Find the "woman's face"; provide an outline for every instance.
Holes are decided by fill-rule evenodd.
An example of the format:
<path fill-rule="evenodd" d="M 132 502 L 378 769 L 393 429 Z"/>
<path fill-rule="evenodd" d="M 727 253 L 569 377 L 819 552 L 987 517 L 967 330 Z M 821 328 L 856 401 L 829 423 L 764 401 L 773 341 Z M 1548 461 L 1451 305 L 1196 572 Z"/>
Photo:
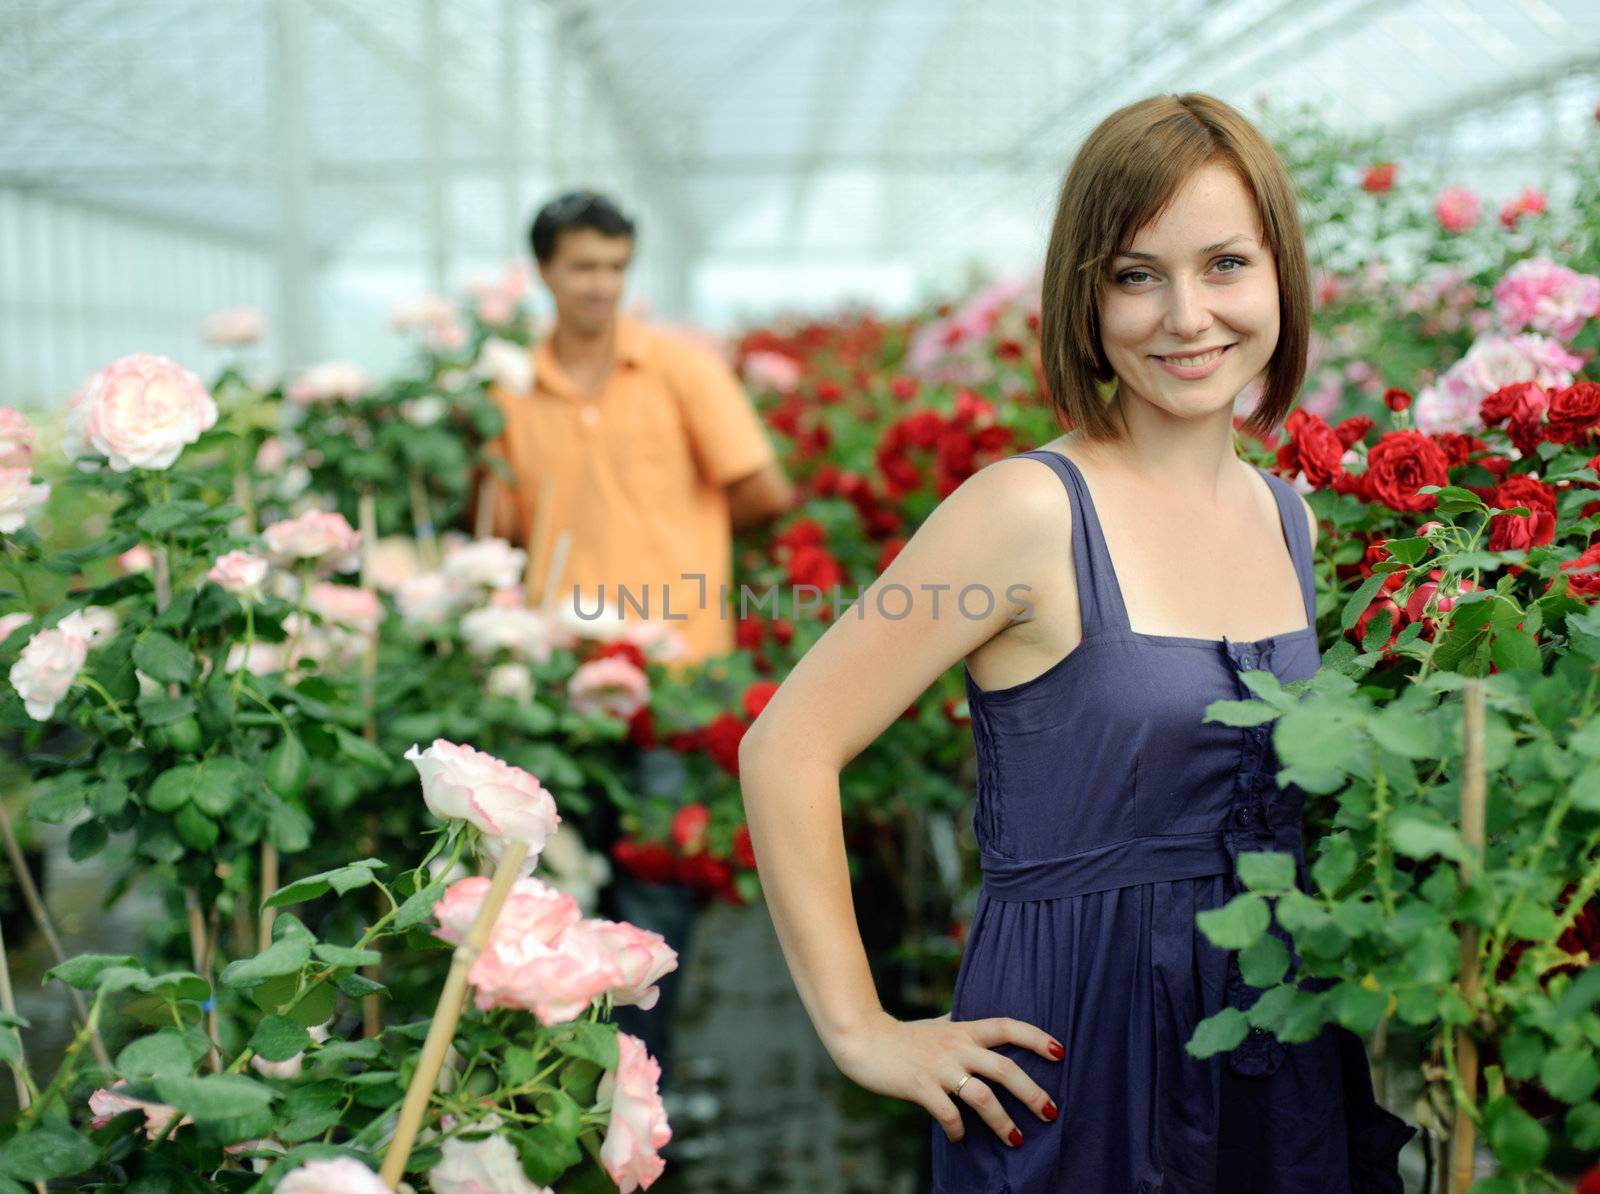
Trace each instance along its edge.
<path fill-rule="evenodd" d="M 1181 419 L 1232 408 L 1236 395 L 1266 368 L 1278 340 L 1280 321 L 1276 261 L 1262 241 L 1261 219 L 1250 193 L 1229 167 L 1210 163 L 1188 177 L 1164 212 L 1112 257 L 1100 291 L 1100 325 L 1103 350 L 1118 379 L 1122 404 L 1141 399 Z"/>

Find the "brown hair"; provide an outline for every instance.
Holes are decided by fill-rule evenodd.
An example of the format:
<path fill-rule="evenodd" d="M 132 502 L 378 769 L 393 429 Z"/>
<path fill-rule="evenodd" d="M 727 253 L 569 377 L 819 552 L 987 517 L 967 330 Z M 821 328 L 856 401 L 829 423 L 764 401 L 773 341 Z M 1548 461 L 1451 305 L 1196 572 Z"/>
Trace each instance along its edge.
<path fill-rule="evenodd" d="M 1043 272 L 1040 322 L 1042 370 L 1049 397 L 1068 424 L 1096 441 L 1117 438 L 1118 424 L 1100 397 L 1100 387 L 1115 377 L 1101 346 L 1099 312 L 1105 265 L 1140 230 L 1160 215 L 1186 179 L 1201 166 L 1216 162 L 1232 168 L 1256 202 L 1265 241 L 1276 262 L 1281 332 L 1267 367 L 1263 398 L 1245 427 L 1263 434 L 1275 427 L 1291 409 L 1304 377 L 1311 309 L 1309 269 L 1294 187 L 1284 163 L 1262 133 L 1231 106 L 1202 93 L 1151 97 L 1113 112 L 1092 131 L 1074 158 L 1062 185 Z"/>

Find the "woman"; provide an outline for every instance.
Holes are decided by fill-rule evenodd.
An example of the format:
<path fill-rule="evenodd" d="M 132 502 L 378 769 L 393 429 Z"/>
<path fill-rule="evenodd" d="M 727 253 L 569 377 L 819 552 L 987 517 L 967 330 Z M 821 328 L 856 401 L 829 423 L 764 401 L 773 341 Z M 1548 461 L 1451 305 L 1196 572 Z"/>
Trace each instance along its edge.
<path fill-rule="evenodd" d="M 1112 114 L 1087 139 L 1064 180 L 1046 261 L 1041 328 L 1045 381 L 1070 434 L 982 469 L 942 503 L 863 598 L 863 616 L 839 618 L 797 666 L 743 740 L 744 799 L 770 910 L 804 1005 L 841 1071 L 868 1089 L 916 1102 L 932 1113 L 936 1194 L 1318 1194 L 1401 1190 L 1396 1155 L 1413 1130 L 1375 1104 L 1361 1041 L 1335 1025 L 1307 1044 L 1285 1045 L 1256 1030 L 1232 1052 L 1197 1061 L 1183 1049 L 1198 1021 L 1224 1007 L 1254 1003 L 1233 955 L 1209 944 L 1194 919 L 1237 893 L 1237 854 L 1274 849 L 1294 854 L 1304 886 L 1298 789 L 1278 790 L 1269 727 L 1234 728 L 1202 720 L 1210 701 L 1248 697 L 1240 674 L 1263 668 L 1289 682 L 1318 669 L 1311 550 L 1318 529 L 1307 505 L 1279 478 L 1245 465 L 1233 450 L 1234 399 L 1257 377 L 1264 383 L 1250 426 L 1267 431 L 1287 416 L 1303 376 L 1310 303 L 1306 256 L 1291 180 L 1263 135 L 1225 103 L 1196 94 L 1148 99 Z M 975 823 L 985 876 L 949 1016 L 901 1023 L 880 1008 L 854 921 L 838 803 L 838 772 L 956 660 L 963 660 L 980 772 Z"/>

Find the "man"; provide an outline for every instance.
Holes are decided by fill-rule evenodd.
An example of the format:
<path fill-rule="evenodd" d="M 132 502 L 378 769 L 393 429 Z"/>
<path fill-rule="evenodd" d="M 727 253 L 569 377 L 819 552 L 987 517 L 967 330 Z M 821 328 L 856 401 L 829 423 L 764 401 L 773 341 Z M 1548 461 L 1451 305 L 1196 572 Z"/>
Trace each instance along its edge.
<path fill-rule="evenodd" d="M 634 224 L 606 197 L 587 191 L 562 196 L 540 209 L 529 234 L 534 257 L 557 310 L 553 331 L 533 350 L 534 382 L 529 392 L 490 391 L 506 418 L 498 448 L 514 477 L 510 499 L 496 502 L 495 532 L 528 546 L 536 579 L 546 577 L 555 537 L 570 531 L 570 549 L 555 588 L 563 614 L 577 585 L 589 614 L 602 587 L 608 612 L 619 605 L 618 586 L 683 637 L 689 663 L 732 652 L 735 620 L 720 602 L 725 591 L 738 603 L 731 584 L 731 532 L 773 518 L 791 506 L 794 494 L 756 413 L 734 375 L 711 352 L 620 315 L 618 307 L 636 241 Z M 602 897 L 602 913 L 661 933 L 680 954 L 680 969 L 661 981 L 661 997 L 655 1009 L 618 1008 L 615 1018 L 623 1029 L 641 1037 L 662 1065 L 664 1084 L 672 1079 L 670 1021 L 693 923 L 695 894 L 688 888 L 645 884 L 618 873 Z M 638 759 L 637 785 L 643 794 L 683 797 L 682 761 L 668 752 L 644 752 Z M 618 832 L 610 802 L 598 800 L 583 834 L 591 847 L 609 852 Z M 543 543 L 528 542 L 535 526 L 544 527 Z"/>

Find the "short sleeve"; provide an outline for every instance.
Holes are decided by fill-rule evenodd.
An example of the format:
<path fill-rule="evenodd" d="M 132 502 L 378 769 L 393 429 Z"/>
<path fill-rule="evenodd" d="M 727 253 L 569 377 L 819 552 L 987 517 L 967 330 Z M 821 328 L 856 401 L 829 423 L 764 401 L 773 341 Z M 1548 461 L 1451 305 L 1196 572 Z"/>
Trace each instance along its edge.
<path fill-rule="evenodd" d="M 668 380 L 681 409 L 699 471 L 712 484 L 725 486 L 755 473 L 775 459 L 775 451 L 752 404 L 735 375 L 715 356 L 697 345 L 675 340 L 671 342 Z"/>

